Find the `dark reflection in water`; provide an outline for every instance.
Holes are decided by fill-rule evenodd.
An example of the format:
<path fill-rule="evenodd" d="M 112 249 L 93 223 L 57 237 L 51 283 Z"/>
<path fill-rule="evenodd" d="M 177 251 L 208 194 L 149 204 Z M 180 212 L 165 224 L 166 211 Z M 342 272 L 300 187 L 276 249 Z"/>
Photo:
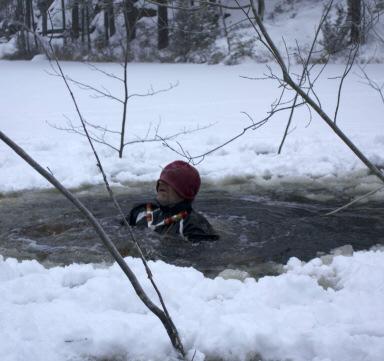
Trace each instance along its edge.
<path fill-rule="evenodd" d="M 309 203 L 275 200 L 265 197 L 249 196 L 224 192 L 202 191 L 195 203 L 195 208 L 206 215 L 221 236 L 220 241 L 195 244 L 173 239 L 162 239 L 149 231 L 135 232 L 148 258 L 159 259 L 181 266 L 192 266 L 210 275 L 214 275 L 227 268 L 243 269 L 254 275 L 273 273 L 276 271 L 276 263 L 285 263 L 290 257 L 294 256 L 307 261 L 320 253 L 329 253 L 332 249 L 348 244 L 352 245 L 355 250 L 366 249 L 375 244 L 384 244 L 384 209 L 376 204 L 364 205 L 331 217 L 322 217 L 326 212 L 336 207 L 338 204 Z M 44 191 L 40 192 L 28 192 L 0 198 L 0 254 L 21 259 L 35 259 L 47 265 L 61 265 L 76 262 L 108 262 L 113 261 L 92 229 L 71 204 L 55 191 Z M 126 230 L 118 224 L 120 218 L 107 196 L 100 192 L 99 187 L 83 191 L 78 191 L 77 195 L 99 220 L 124 256 L 137 254 Z M 147 188 L 145 194 L 125 193 L 119 189 L 117 197 L 123 209 L 128 212 L 133 203 L 149 199 L 153 196 Z"/>

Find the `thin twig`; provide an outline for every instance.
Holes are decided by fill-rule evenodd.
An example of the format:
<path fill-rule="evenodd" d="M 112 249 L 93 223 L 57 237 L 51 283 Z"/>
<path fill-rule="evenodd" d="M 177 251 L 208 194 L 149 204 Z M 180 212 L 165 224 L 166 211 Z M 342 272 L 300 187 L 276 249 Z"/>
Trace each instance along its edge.
<path fill-rule="evenodd" d="M 338 89 L 337 104 L 335 110 L 334 119 L 334 123 L 336 123 L 341 99 L 341 93 L 344 81 L 352 68 L 353 65 L 359 49 L 359 48 L 358 44 L 357 46 L 351 48 L 348 56 L 348 60 L 341 78 Z"/>
<path fill-rule="evenodd" d="M 167 143 L 166 139 L 164 139 L 159 136 L 159 139 L 163 140 L 163 145 L 173 151 L 177 154 L 191 161 L 195 159 L 205 158 L 204 157 L 233 142 L 237 139 L 241 137 L 249 130 L 255 130 L 267 123 L 267 122 L 271 117 L 274 113 L 264 119 L 256 123 L 252 122 L 251 126 L 246 127 L 240 132 L 226 141 L 210 150 L 202 154 L 192 156 L 188 153 L 183 150 L 181 152 L 176 150 Z M 250 119 L 253 119 L 245 112 L 241 112 L 244 114 Z M 179 144 L 180 148 L 183 148 L 181 147 Z"/>
<path fill-rule="evenodd" d="M 124 79 L 121 78 L 113 73 L 107 72 L 102 69 L 94 64 L 92 63 L 87 62 L 85 63 L 91 70 L 99 72 L 104 75 L 108 77 L 113 78 L 119 81 L 124 82 Z"/>
<path fill-rule="evenodd" d="M 378 92 L 383 103 L 384 105 L 384 83 L 383 83 L 380 85 L 370 77 L 362 66 L 359 66 L 360 71 L 362 72 L 366 81 L 367 82 L 363 82 L 363 83 L 368 85 L 376 91 Z M 360 78 L 362 78 L 360 74 Z"/>
<path fill-rule="evenodd" d="M 143 97 L 152 96 L 165 92 L 167 92 L 173 89 L 179 85 L 179 84 L 178 80 L 176 83 L 170 83 L 168 87 L 163 89 L 155 90 L 151 87 L 146 93 L 133 93 L 128 96 L 128 100 L 129 99 L 133 97 Z"/>
<path fill-rule="evenodd" d="M 303 68 L 302 73 L 299 79 L 299 86 L 303 86 L 301 85 L 305 82 L 306 74 L 309 82 L 310 82 L 310 77 L 307 73 L 308 66 L 310 62 L 320 31 L 323 24 L 330 11 L 332 3 L 330 3 L 327 8 L 322 17 L 315 33 L 314 39 L 313 39 L 310 50 L 304 63 L 303 64 Z M 283 137 L 278 150 L 278 154 L 281 154 L 282 148 L 288 134 L 290 125 L 292 121 L 296 103 L 298 99 L 299 95 L 296 91 L 296 93 L 293 102 L 288 121 L 285 130 Z M 301 57 L 300 49 L 297 43 L 298 52 Z M 310 83 L 310 87 L 313 88 L 313 84 Z M 289 72 L 289 65 L 288 70 Z"/>
<path fill-rule="evenodd" d="M 372 195 L 384 189 L 384 186 L 383 186 L 379 188 L 371 191 L 362 196 L 361 196 L 342 206 L 332 211 L 325 214 L 324 216 L 334 215 L 335 214 L 341 211 L 362 200 L 367 198 Z"/>

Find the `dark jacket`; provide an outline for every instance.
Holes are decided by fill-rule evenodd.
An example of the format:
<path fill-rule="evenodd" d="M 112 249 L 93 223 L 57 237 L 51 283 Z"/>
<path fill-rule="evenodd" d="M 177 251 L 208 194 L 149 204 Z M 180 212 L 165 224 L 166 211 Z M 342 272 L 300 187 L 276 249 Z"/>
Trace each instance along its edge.
<path fill-rule="evenodd" d="M 179 236 L 191 242 L 210 241 L 219 239 L 219 237 L 215 232 L 209 222 L 203 216 L 192 209 L 191 202 L 183 201 L 171 207 L 163 206 L 156 202 L 143 203 L 135 206 L 127 217 L 128 222 L 132 226 L 136 226 L 140 228 L 151 228 L 156 232 L 163 235 Z"/>

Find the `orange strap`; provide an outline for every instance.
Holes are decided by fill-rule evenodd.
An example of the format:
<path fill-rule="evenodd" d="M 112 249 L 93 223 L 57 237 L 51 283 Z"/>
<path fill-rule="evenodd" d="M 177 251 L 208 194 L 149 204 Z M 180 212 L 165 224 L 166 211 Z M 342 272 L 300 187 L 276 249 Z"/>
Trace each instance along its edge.
<path fill-rule="evenodd" d="M 165 225 L 169 225 L 173 223 L 175 223 L 181 220 L 186 218 L 188 216 L 188 212 L 184 210 L 172 216 L 163 219 L 162 221 L 155 225 L 153 225 L 153 212 L 151 203 L 147 203 L 146 208 L 146 217 L 147 223 L 149 228 L 155 228 L 159 226 Z"/>
<path fill-rule="evenodd" d="M 177 214 L 170 217 L 164 219 L 164 223 L 165 225 L 169 225 L 173 223 L 175 223 L 181 220 L 181 219 L 185 219 L 188 215 L 188 212 L 184 210 L 185 211 L 182 211 Z"/>

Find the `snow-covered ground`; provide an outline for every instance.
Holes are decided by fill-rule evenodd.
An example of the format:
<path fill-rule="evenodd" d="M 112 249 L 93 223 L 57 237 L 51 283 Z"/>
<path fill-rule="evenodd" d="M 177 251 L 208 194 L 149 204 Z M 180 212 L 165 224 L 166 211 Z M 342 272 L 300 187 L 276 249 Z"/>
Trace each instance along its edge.
<path fill-rule="evenodd" d="M 315 259 L 305 265 L 297 259 L 291 259 L 286 267 L 286 273 L 276 277 L 264 277 L 257 281 L 251 278 L 241 280 L 221 278 L 209 279 L 194 269 L 175 267 L 158 261 L 150 265 L 184 343 L 190 359 L 196 351 L 195 360 L 211 359 L 236 360 L 259 360 L 258 355 L 265 360 L 326 361 L 382 361 L 384 353 L 384 311 L 382 305 L 384 294 L 383 250 L 367 252 L 356 252 L 353 257 L 337 256 L 333 258 Z M 175 359 L 167 336 L 159 321 L 140 302 L 117 265 L 109 267 L 98 267 L 91 265 L 75 265 L 46 269 L 34 261 L 18 262 L 12 259 L 0 259 L 0 321 L 0 357 L 2 361 L 30 360 L 43 361 L 84 360 L 168 360 Z M 155 293 L 148 283 L 140 260 L 127 258 L 128 262 L 136 273 L 150 296 L 155 300 Z"/>
<path fill-rule="evenodd" d="M 190 356 L 196 351 L 195 360 L 209 359 L 244 360 L 260 355 L 264 360 L 326 361 L 382 361 L 384 353 L 384 314 L 382 304 L 384 293 L 384 252 L 379 249 L 333 258 L 316 259 L 304 264 L 292 258 L 281 276 L 239 280 L 218 278 L 208 279 L 194 269 L 179 268 L 156 261 L 150 265 Z M 9 259 L 0 261 L 0 359 L 6 361 L 39 360 L 167 360 L 172 358 L 172 349 L 160 322 L 144 308 L 117 266 L 79 265 L 46 269 L 36 262 Z M 180 131 L 212 124 L 209 128 L 181 136 L 169 144 L 177 148 L 176 140 L 192 155 L 199 155 L 221 144 L 250 124 L 249 118 L 240 112 L 247 112 L 256 122 L 264 118 L 279 93 L 275 83 L 269 80 L 248 80 L 239 76 L 260 77 L 266 69 L 263 65 L 247 64 L 232 67 L 199 65 L 129 64 L 129 88 L 131 93 L 146 92 L 151 85 L 156 89 L 167 87 L 170 82 L 179 82 L 179 86 L 171 91 L 151 97 L 132 98 L 128 107 L 127 139 L 143 138 L 152 123 L 151 135 L 160 118 L 159 136 L 166 136 Z M 276 154 L 288 117 L 288 112 L 280 112 L 263 127 L 244 136 L 207 157 L 198 167 L 204 182 L 214 187 L 247 186 L 247 192 L 291 188 L 308 189 L 307 196 L 317 188 L 340 189 L 351 195 L 360 195 L 381 185 L 373 176 L 369 176 L 363 165 L 316 115 L 309 124 L 308 110 L 299 109 L 281 156 Z M 46 122 L 65 127 L 65 116 L 77 122 L 73 105 L 61 79 L 48 75 L 49 63 L 43 60 L 31 62 L 0 62 L 0 129 L 15 141 L 67 186 L 74 187 L 102 182 L 94 158 L 84 138 L 55 129 Z M 337 123 L 375 164 L 384 166 L 384 148 L 383 105 L 377 93 L 360 82 L 355 69 L 345 83 Z M 162 166 L 179 157 L 159 142 L 128 145 L 123 159 L 118 159 L 116 152 L 102 145 L 97 146 L 107 172 L 115 184 L 131 185 L 143 181 L 155 181 Z M 48 187 L 47 183 L 4 145 L 0 143 L 0 193 Z M 110 100 L 90 98 L 86 91 L 74 88 L 82 113 L 88 121 L 117 130 L 121 119 L 121 104 Z M 106 88 L 120 96 L 122 92 L 120 83 L 77 63 L 63 63 L 64 71 L 74 79 Z M 330 65 L 317 84 L 317 93 L 325 110 L 332 115 L 336 104 L 337 80 L 329 78 L 342 73 L 343 65 Z M 154 297 L 138 259 L 127 259 L 150 294 Z M 379 83 L 384 81 L 384 65 L 370 65 L 366 71 Z M 116 64 L 99 64 L 105 71 L 118 73 L 122 69 Z M 118 138 L 110 138 L 112 144 L 118 144 Z M 382 200 L 382 192 L 374 196 Z"/>
<path fill-rule="evenodd" d="M 173 90 L 150 97 L 132 97 L 128 105 L 127 140 L 143 139 L 149 130 L 149 138 L 155 136 L 155 127 L 159 125 L 158 135 L 164 137 L 182 131 L 211 126 L 193 133 L 179 136 L 168 144 L 180 151 L 177 141 L 192 155 L 198 156 L 225 142 L 251 124 L 244 111 L 256 122 L 264 119 L 279 94 L 276 83 L 270 80 L 249 80 L 239 76 L 262 77 L 266 70 L 264 65 L 247 64 L 233 67 L 199 65 L 129 64 L 129 89 L 131 93 L 146 93 L 151 86 L 156 90 L 168 87 L 170 83 L 180 82 Z M 364 165 L 332 132 L 328 126 L 312 112 L 312 122 L 308 110 L 302 107 L 296 111 L 294 121 L 281 155 L 276 155 L 289 115 L 289 111 L 279 112 L 261 128 L 247 133 L 239 139 L 207 157 L 198 167 L 206 184 L 212 183 L 216 186 L 247 184 L 247 191 L 256 192 L 260 189 L 274 190 L 293 186 L 298 192 L 307 188 L 307 197 L 316 197 L 316 190 L 327 188 L 332 195 L 337 189 L 354 196 L 379 187 L 379 183 L 374 176 L 369 176 Z M 62 80 L 46 73 L 51 69 L 47 61 L 23 62 L 11 62 L 1 61 L 0 68 L 1 129 L 18 143 L 44 166 L 49 168 L 59 180 L 69 187 L 100 183 L 101 178 L 86 140 L 80 136 L 57 130 L 48 124 L 65 127 L 69 118 L 78 126 L 79 121 L 69 94 Z M 359 70 L 355 68 L 345 82 L 337 124 L 376 165 L 384 167 L 384 129 L 382 115 L 384 105 L 376 92 L 362 82 L 358 75 Z M 117 184 L 156 180 L 161 167 L 179 156 L 159 142 L 134 144 L 126 147 L 123 160 L 117 157 L 117 152 L 105 146 L 97 145 L 111 180 Z M 22 189 L 47 187 L 47 183 L 6 147 L 0 143 L 0 159 L 1 173 L 0 192 L 18 191 Z M 83 116 L 89 121 L 112 130 L 119 130 L 122 116 L 122 104 L 109 99 L 91 97 L 92 93 L 73 87 Z M 122 96 L 122 83 L 77 63 L 63 63 L 64 71 L 76 80 L 99 87 L 105 87 L 115 95 Z M 317 83 L 316 90 L 324 110 L 333 117 L 336 104 L 338 80 L 329 78 L 342 74 L 344 67 L 340 65 L 331 65 Z M 378 83 L 384 82 L 384 65 L 369 65 L 367 73 Z M 102 69 L 121 75 L 121 67 L 115 64 L 101 64 Z M 110 143 L 118 147 L 119 137 L 106 137 Z M 383 194 L 377 193 L 376 197 L 381 198 Z"/>
<path fill-rule="evenodd" d="M 251 124 L 244 111 L 257 122 L 265 118 L 272 104 L 279 95 L 276 82 L 269 80 L 249 80 L 239 76 L 262 77 L 266 70 L 264 65 L 247 64 L 233 67 L 199 65 L 129 64 L 129 93 L 145 93 L 152 86 L 156 90 L 168 87 L 170 83 L 180 82 L 173 90 L 150 97 L 132 97 L 128 105 L 127 140 L 143 139 L 149 130 L 149 138 L 155 136 L 155 127 L 159 125 L 158 133 L 161 137 L 210 125 L 207 129 L 180 136 L 168 143 L 179 151 L 178 141 L 189 154 L 198 156 L 225 142 Z M 302 107 L 296 111 L 294 121 L 281 155 L 276 155 L 289 115 L 289 111 L 279 112 L 266 125 L 255 131 L 250 131 L 234 142 L 210 155 L 198 166 L 204 182 L 220 186 L 246 183 L 249 191 L 256 192 L 260 189 L 283 190 L 294 187 L 299 192 L 306 190 L 309 198 L 316 189 L 329 188 L 329 194 L 338 191 L 354 196 L 379 187 L 380 183 L 368 173 L 361 161 L 335 136 L 327 125 L 312 112 L 312 122 L 307 108 Z M 67 186 L 72 187 L 102 182 L 86 138 L 58 130 L 48 124 L 65 127 L 69 117 L 77 126 L 79 121 L 69 94 L 62 80 L 46 73 L 51 70 L 47 61 L 23 62 L 11 62 L 1 61 L 0 68 L 1 129 Z M 359 70 L 355 68 L 345 82 L 337 124 L 376 165 L 384 167 L 384 129 L 382 117 L 384 106 L 378 94 L 362 82 L 358 75 Z M 111 180 L 117 184 L 156 180 L 161 167 L 179 156 L 159 142 L 134 144 L 126 147 L 123 160 L 117 157 L 117 152 L 99 144 L 98 149 Z M 47 187 L 47 183 L 4 145 L 0 144 L 1 192 Z M 119 130 L 122 116 L 122 104 L 109 99 L 90 97 L 91 93 L 73 86 L 83 116 L 89 121 L 112 130 Z M 122 83 L 77 63 L 63 63 L 64 71 L 76 80 L 108 89 L 115 95 L 122 96 Z M 338 81 L 330 78 L 341 74 L 345 68 L 340 65 L 330 65 L 315 86 L 324 110 L 333 117 L 336 104 Z M 367 73 L 378 83 L 384 82 L 384 65 L 369 65 Z M 121 67 L 115 64 L 99 64 L 102 69 L 120 75 Z M 118 147 L 119 137 L 107 137 L 108 142 Z M 383 194 L 377 193 L 376 197 L 381 198 Z"/>

